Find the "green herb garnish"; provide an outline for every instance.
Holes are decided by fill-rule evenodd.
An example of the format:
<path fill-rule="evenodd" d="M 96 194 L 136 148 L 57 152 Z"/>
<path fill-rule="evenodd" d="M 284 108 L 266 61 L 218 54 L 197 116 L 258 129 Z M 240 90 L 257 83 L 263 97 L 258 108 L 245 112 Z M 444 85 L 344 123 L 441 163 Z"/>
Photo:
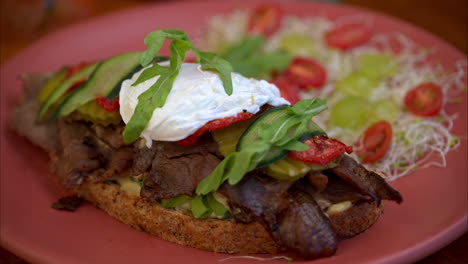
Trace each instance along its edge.
<path fill-rule="evenodd" d="M 259 36 L 247 36 L 240 42 L 227 49 L 222 55 L 222 57 L 231 63 L 235 72 L 236 72 L 247 77 L 260 77 L 269 74 L 274 71 L 283 72 L 289 64 L 292 58 L 291 54 L 283 51 L 277 51 L 269 53 L 262 53 L 261 49 L 265 41 L 263 36 L 257 35 Z"/>
<path fill-rule="evenodd" d="M 319 129 L 317 126 L 311 127 L 311 118 L 326 109 L 325 100 L 316 98 L 299 101 L 296 105 L 287 107 L 287 111 L 283 117 L 271 124 L 261 126 L 260 130 L 258 134 L 258 139 L 226 157 L 211 173 L 211 174 L 201 181 L 196 190 L 196 194 L 207 194 L 218 189 L 226 180 L 232 185 L 237 184 L 243 177 L 247 173 L 258 167 L 262 164 L 266 156 L 273 150 L 292 151 L 304 151 L 309 148 L 299 140 L 303 135 Z"/>
<path fill-rule="evenodd" d="M 171 56 L 169 66 L 162 66 L 155 63 L 152 67 L 145 69 L 133 85 L 133 86 L 159 75 L 157 82 L 138 97 L 138 103 L 134 113 L 130 120 L 127 124 L 123 133 L 123 138 L 126 143 L 130 143 L 138 139 L 144 129 L 150 120 L 155 109 L 164 106 L 168 95 L 172 88 L 175 79 L 179 73 L 187 51 L 192 50 L 204 70 L 212 70 L 217 72 L 222 80 L 224 88 L 227 94 L 231 95 L 233 90 L 231 77 L 232 69 L 231 65 L 225 60 L 213 53 L 201 51 L 195 48 L 186 33 L 180 30 L 171 29 L 165 30 L 157 30 L 152 32 L 146 37 L 144 41 L 147 46 L 147 50 L 140 56 L 140 64 L 144 67 L 148 66 L 157 55 L 163 44 L 165 39 L 171 39 L 170 47 Z"/>

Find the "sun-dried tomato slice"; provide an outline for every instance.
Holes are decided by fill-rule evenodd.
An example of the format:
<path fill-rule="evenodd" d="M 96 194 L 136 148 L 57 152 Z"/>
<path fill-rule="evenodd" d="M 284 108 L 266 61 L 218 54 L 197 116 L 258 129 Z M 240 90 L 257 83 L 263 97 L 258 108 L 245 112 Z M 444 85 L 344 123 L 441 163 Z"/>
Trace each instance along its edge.
<path fill-rule="evenodd" d="M 305 151 L 300 152 L 296 151 L 292 151 L 288 153 L 288 157 L 292 159 L 304 162 L 313 163 L 323 165 L 325 165 L 331 162 L 345 153 L 345 152 L 349 154 L 353 152 L 352 147 L 346 145 L 338 140 L 328 137 L 324 135 L 318 135 L 320 136 L 315 136 L 304 141 L 304 144 L 308 145 L 309 149 Z"/>
<path fill-rule="evenodd" d="M 210 132 L 227 127 L 231 125 L 251 118 L 254 114 L 247 112 L 242 112 L 233 117 L 228 117 L 215 120 L 209 122 L 200 128 L 194 133 L 188 137 L 184 139 L 177 141 L 176 143 L 182 146 L 188 147 L 196 143 L 199 137 L 205 133 Z"/>

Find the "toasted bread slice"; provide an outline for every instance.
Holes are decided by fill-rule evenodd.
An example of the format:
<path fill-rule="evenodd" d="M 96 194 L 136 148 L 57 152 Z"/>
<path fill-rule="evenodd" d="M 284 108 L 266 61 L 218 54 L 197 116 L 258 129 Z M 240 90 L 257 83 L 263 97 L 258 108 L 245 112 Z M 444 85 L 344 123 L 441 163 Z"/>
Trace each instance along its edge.
<path fill-rule="evenodd" d="M 186 214 L 165 208 L 157 204 L 146 201 L 137 196 L 129 194 L 121 190 L 118 185 L 103 183 L 83 183 L 74 191 L 81 196 L 116 219 L 139 230 L 146 232 L 172 242 L 214 252 L 233 253 L 277 253 L 284 250 L 273 240 L 263 226 L 256 222 L 247 224 L 239 223 L 232 220 L 204 219 L 198 219 Z M 340 238 L 348 238 L 356 235 L 366 230 L 375 223 L 382 212 L 382 206 L 374 202 L 372 203 L 363 202 L 354 205 L 343 211 L 330 214 L 330 219 L 332 226 Z"/>

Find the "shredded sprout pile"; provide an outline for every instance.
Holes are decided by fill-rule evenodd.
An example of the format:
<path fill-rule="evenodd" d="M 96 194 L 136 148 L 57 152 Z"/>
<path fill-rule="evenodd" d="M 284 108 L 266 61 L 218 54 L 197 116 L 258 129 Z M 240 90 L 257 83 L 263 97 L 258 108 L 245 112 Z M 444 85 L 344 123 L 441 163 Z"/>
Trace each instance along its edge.
<path fill-rule="evenodd" d="M 330 116 L 335 105 L 346 96 L 337 87 L 337 82 L 359 69 L 359 58 L 364 54 L 387 54 L 398 67 L 390 76 L 380 80 L 367 99 L 370 103 L 392 101 L 397 105 L 388 121 L 392 124 L 393 136 L 391 145 L 385 156 L 376 163 L 365 165 L 370 169 L 382 172 L 390 182 L 417 169 L 432 166 L 446 167 L 446 154 L 461 144 L 459 138 L 451 132 L 457 114 L 448 114 L 444 108 L 447 104 L 460 102 L 466 93 L 467 59 L 457 61 L 451 71 L 447 72 L 442 66 L 428 63 L 428 58 L 435 50 L 424 49 L 415 44 L 410 38 L 400 33 L 375 33 L 370 41 L 366 44 L 348 51 L 341 51 L 327 47 L 324 40 L 325 33 L 335 26 L 358 22 L 372 27 L 372 20 L 359 16 L 349 16 L 333 21 L 323 16 L 308 18 L 301 18 L 287 15 L 278 31 L 267 39 L 263 49 L 268 52 L 281 49 L 288 36 L 310 39 L 310 44 L 295 49 L 293 54 L 312 58 L 322 64 L 327 71 L 327 83 L 319 89 L 302 90 L 300 94 L 301 99 L 316 97 L 326 98 L 329 109 L 314 119 L 329 135 L 355 147 L 354 157 L 358 159 L 358 142 L 367 126 L 352 130 L 331 124 Z M 211 18 L 199 41 L 205 49 L 220 52 L 227 47 L 241 40 L 245 34 L 249 12 L 241 10 L 237 10 L 228 15 Z M 408 91 L 424 82 L 433 82 L 442 88 L 444 100 L 441 112 L 435 117 L 419 117 L 406 110 L 403 99 Z"/>

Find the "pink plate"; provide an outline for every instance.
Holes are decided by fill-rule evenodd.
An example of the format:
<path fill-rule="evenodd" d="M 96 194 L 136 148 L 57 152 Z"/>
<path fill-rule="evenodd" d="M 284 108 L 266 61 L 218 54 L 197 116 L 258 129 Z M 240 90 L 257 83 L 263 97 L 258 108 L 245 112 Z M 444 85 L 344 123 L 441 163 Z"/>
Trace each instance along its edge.
<path fill-rule="evenodd" d="M 164 28 L 180 28 L 194 35 L 211 15 L 230 11 L 235 7 L 253 7 L 257 1 L 238 2 L 234 1 L 218 2 L 183 2 L 163 4 L 152 4 L 78 24 L 48 36 L 33 44 L 1 67 L 1 219 L 1 242 L 3 246 L 29 261 L 36 263 L 188 263 L 194 262 L 213 263 L 229 255 L 207 252 L 174 244 L 135 230 L 117 221 L 89 205 L 84 206 L 74 213 L 53 210 L 50 206 L 62 193 L 48 171 L 48 159 L 45 153 L 11 131 L 8 125 L 11 108 L 21 95 L 21 84 L 17 77 L 22 73 L 58 70 L 61 65 L 106 58 L 117 53 L 133 50 L 144 50 L 143 38 L 152 30 Z M 385 204 L 385 214 L 376 225 L 367 232 L 353 239 L 341 242 L 336 256 L 314 262 L 319 263 L 343 262 L 352 263 L 391 263 L 415 261 L 445 246 L 467 230 L 467 101 L 465 96 L 462 104 L 449 106 L 449 112 L 458 112 L 460 116 L 455 123 L 454 132 L 462 138 L 462 146 L 448 155 L 448 165 L 445 169 L 433 167 L 419 171 L 392 183 L 403 195 L 406 201 L 401 205 L 390 203 Z M 438 48 L 433 59 L 448 67 L 466 56 L 440 40 L 417 28 L 389 17 L 346 6 L 304 2 L 284 2 L 284 7 L 287 13 L 303 16 L 324 15 L 331 18 L 355 14 L 373 19 L 375 29 L 382 32 L 403 32 L 421 45 Z M 226 263 L 257 262 L 244 260 L 228 260 Z"/>

